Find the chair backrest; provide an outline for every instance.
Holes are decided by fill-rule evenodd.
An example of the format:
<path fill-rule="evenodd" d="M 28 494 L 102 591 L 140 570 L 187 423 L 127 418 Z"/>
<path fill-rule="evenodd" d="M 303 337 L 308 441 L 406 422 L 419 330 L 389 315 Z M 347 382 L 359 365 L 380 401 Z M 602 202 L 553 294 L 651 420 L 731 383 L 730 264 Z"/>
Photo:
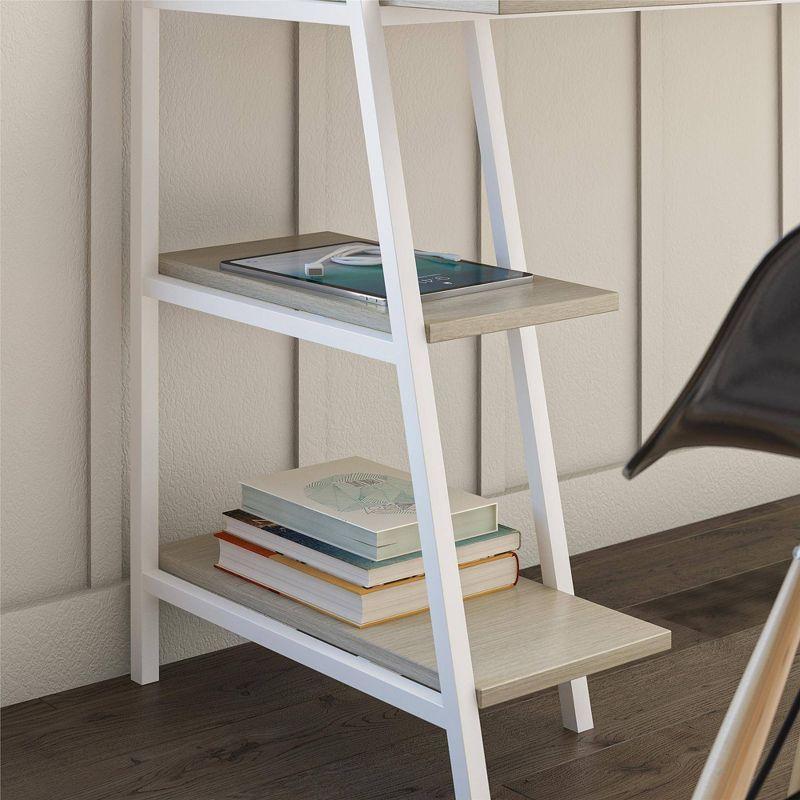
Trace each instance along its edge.
<path fill-rule="evenodd" d="M 695 372 L 661 422 L 623 470 L 626 477 L 633 478 L 672 449 L 706 445 L 740 447 L 800 457 L 800 227 L 785 237 L 764 257 L 743 288 Z M 800 640 L 800 551 L 798 547 L 785 580 L 719 732 L 693 796 L 693 800 L 743 800 L 757 791 L 762 774 L 748 792 Z M 792 779 L 792 792 L 800 787 L 800 748 Z"/>
<path fill-rule="evenodd" d="M 800 456 L 800 227 L 780 241 L 762 260 L 743 288 L 702 360 L 686 386 L 653 433 L 625 467 L 624 474 L 631 479 L 672 449 L 705 445 L 737 447 Z"/>

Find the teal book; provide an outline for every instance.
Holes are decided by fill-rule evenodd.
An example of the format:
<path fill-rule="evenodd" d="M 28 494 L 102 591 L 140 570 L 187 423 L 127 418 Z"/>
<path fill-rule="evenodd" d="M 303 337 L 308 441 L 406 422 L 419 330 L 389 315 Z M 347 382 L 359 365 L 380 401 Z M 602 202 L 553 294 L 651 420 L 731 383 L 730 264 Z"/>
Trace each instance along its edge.
<path fill-rule="evenodd" d="M 242 508 L 247 512 L 368 559 L 378 561 L 419 551 L 421 547 L 412 485 L 408 473 L 359 457 L 352 457 L 272 474 L 242 483 Z M 496 503 L 459 489 L 448 490 L 455 541 L 496 531 L 498 527 Z"/>
<path fill-rule="evenodd" d="M 351 583 L 368 588 L 424 574 L 424 568 L 421 552 L 417 551 L 377 562 L 336 547 L 236 508 L 223 514 L 225 531 L 266 549 L 277 552 Z M 456 543 L 458 563 L 465 564 L 520 549 L 520 532 L 501 524 L 496 531 L 461 540 Z"/>

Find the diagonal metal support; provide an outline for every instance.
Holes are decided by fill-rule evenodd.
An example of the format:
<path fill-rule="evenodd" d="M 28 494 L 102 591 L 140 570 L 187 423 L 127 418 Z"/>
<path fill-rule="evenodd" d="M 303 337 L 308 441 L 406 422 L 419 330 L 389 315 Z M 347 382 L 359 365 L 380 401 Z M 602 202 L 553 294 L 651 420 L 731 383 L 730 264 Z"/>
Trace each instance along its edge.
<path fill-rule="evenodd" d="M 452 523 L 428 350 L 424 327 L 385 42 L 377 0 L 348 0 L 352 44 L 386 288 L 408 451 L 420 530 L 435 648 L 456 798 L 460 800 L 488 800 L 489 792 L 472 665 L 452 527 Z"/>
<path fill-rule="evenodd" d="M 572 594 L 574 592 L 536 332 L 534 326 L 507 331 L 530 490 L 544 585 Z M 490 212 L 494 244 L 498 265 L 527 271 L 490 21 L 463 22 L 477 130 Z M 559 686 L 563 723 L 569 730 L 584 731 L 594 727 L 586 678 L 582 677 Z"/>

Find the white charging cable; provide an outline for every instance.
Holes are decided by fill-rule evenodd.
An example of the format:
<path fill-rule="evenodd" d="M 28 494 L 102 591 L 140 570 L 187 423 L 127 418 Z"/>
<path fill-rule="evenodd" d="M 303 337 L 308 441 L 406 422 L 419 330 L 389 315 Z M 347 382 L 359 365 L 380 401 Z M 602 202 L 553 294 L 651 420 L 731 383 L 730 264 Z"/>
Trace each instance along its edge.
<path fill-rule="evenodd" d="M 374 245 L 350 244 L 336 249 L 317 260 L 305 264 L 305 272 L 306 276 L 323 277 L 325 273 L 324 268 L 325 262 L 329 261 L 337 264 L 349 266 L 380 266 L 382 262 L 380 248 Z M 415 254 L 420 256 L 439 259 L 450 262 L 459 262 L 462 258 L 456 253 L 444 253 L 422 250 L 415 250 Z"/>

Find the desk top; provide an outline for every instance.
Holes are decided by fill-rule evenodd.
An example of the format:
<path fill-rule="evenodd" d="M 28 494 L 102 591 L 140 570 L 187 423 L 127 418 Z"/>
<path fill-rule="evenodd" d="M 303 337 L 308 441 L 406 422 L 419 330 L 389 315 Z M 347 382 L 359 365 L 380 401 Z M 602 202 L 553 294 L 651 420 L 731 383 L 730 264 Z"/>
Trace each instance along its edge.
<path fill-rule="evenodd" d="M 607 11 L 648 7 L 658 7 L 704 5 L 728 5 L 746 3 L 755 5 L 768 4 L 774 0 L 381 0 L 381 5 L 410 7 L 465 12 L 471 12 L 501 15 L 534 14 L 538 13 L 549 14 L 561 12 Z"/>

